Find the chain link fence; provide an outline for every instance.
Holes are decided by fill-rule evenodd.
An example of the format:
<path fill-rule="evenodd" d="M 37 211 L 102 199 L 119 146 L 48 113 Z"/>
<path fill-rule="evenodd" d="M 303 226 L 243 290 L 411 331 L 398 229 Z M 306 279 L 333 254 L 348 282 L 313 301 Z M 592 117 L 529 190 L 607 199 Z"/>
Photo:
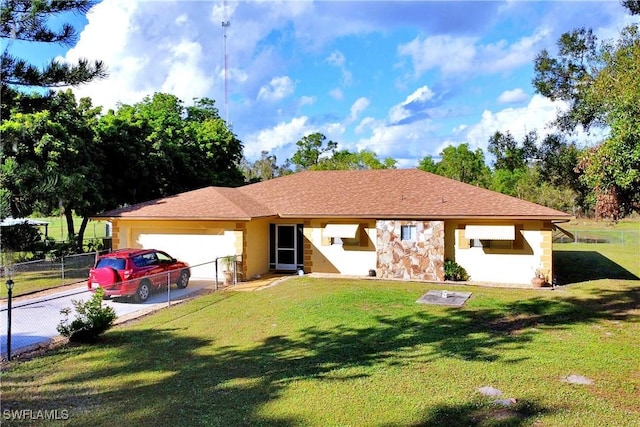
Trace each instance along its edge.
<path fill-rule="evenodd" d="M 0 301 L 0 358 L 9 358 L 8 349 L 13 355 L 32 349 L 46 346 L 59 335 L 56 327 L 63 318 L 62 309 L 72 309 L 70 317 L 76 316 L 73 310 L 73 301 L 88 301 L 93 294 L 89 291 L 95 287 L 88 281 L 90 267 L 94 265 L 99 252 L 95 252 L 62 258 L 61 260 L 30 262 L 11 265 L 11 277 L 15 283 L 12 296 L 23 296 L 14 300 L 10 308 L 7 300 Z M 231 255 L 189 267 L 189 279 L 186 283 L 182 274 L 184 270 L 177 270 L 149 275 L 130 280 L 119 280 L 111 286 L 106 284 L 104 289 L 111 289 L 115 297 L 106 299 L 103 304 L 113 306 L 118 317 L 136 317 L 148 312 L 168 306 L 186 298 L 190 298 L 202 291 L 208 292 L 231 288 L 242 280 L 242 255 Z M 29 283 L 38 281 L 55 286 L 66 283 L 78 283 L 75 287 L 60 289 L 46 294 L 24 295 Z"/>
<path fill-rule="evenodd" d="M 86 282 L 89 276 L 89 270 L 93 267 L 98 256 L 110 251 L 97 251 L 74 255 L 66 256 L 56 259 L 38 260 L 13 264 L 5 266 L 0 266 L 0 277 L 7 279 L 11 278 L 16 285 L 13 292 L 14 297 L 81 282 Z M 214 281 L 215 289 L 235 284 L 243 280 L 242 255 L 231 255 L 223 257 L 219 257 L 212 261 L 190 266 L 190 276 L 197 278 L 206 278 Z M 149 275 L 149 280 L 153 281 L 154 288 L 158 288 L 158 283 L 164 279 Z M 3 286 L 0 290 L 0 297 L 7 296 Z M 171 281 L 175 282 L 177 277 L 170 277 Z M 125 281 L 124 285 L 133 286 Z"/>
<path fill-rule="evenodd" d="M 640 241 L 640 230 L 568 230 L 568 235 L 560 231 L 556 231 L 553 236 L 553 243 L 590 243 L 594 244 L 601 243 L 620 245 L 625 245 Z"/>
<path fill-rule="evenodd" d="M 16 284 L 14 295 L 18 296 L 47 289 L 63 286 L 83 281 L 87 279 L 90 269 L 95 263 L 96 257 L 106 251 L 98 251 L 86 253 L 66 256 L 58 258 L 38 260 L 11 264 L 1 267 L 0 276 L 7 278 L 11 278 Z"/>

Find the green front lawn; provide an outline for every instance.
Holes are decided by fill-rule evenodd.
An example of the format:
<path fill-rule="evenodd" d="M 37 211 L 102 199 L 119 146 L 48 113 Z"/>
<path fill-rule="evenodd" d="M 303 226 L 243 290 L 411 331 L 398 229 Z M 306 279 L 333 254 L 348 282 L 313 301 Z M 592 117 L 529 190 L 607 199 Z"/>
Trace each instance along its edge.
<path fill-rule="evenodd" d="M 97 346 L 65 346 L 29 361 L 16 361 L 4 366 L 0 384 L 3 425 L 21 425 L 7 416 L 29 413 L 40 418 L 23 421 L 22 425 L 235 426 L 239 425 L 382 426 L 418 425 L 515 426 L 592 426 L 609 425 L 640 426 L 640 350 L 640 264 L 637 257 L 637 243 L 627 240 L 624 244 L 556 244 L 556 269 L 570 285 L 551 290 L 522 290 L 374 280 L 315 279 L 297 277 L 264 291 L 244 293 L 218 292 L 170 308 L 136 322 L 111 329 Z M 473 292 L 471 299 L 461 308 L 418 305 L 414 302 L 431 288 Z M 484 385 L 504 391 L 500 398 L 516 398 L 516 405 L 503 407 L 477 392 Z M 580 375 L 594 381 L 590 386 L 566 382 L 570 375 Z M 46 414 L 59 416 L 55 421 L 42 420 Z"/>
<path fill-rule="evenodd" d="M 68 420 L 38 421 L 38 425 L 232 426 L 253 425 L 299 426 L 512 425 L 561 426 L 640 425 L 640 388 L 638 338 L 640 334 L 640 281 L 603 279 L 552 290 L 519 290 L 385 281 L 296 278 L 259 292 L 220 292 L 207 295 L 107 332 L 99 346 L 66 346 L 27 362 L 12 362 L 2 373 L 2 410 L 67 410 Z M 461 309 L 416 304 L 416 300 L 431 288 L 473 292 L 471 299 Z M 504 391 L 502 398 L 515 398 L 517 403 L 509 409 L 492 403 L 493 398 L 483 396 L 476 390 L 486 385 Z M 583 375 L 594 382 L 590 386 L 565 382 L 568 375 Z"/>

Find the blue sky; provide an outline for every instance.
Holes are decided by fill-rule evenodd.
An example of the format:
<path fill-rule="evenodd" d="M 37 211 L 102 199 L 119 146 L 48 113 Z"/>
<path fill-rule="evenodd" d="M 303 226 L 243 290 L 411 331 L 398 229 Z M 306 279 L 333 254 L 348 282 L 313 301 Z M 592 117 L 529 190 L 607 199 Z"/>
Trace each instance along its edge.
<path fill-rule="evenodd" d="M 254 161 L 264 149 L 277 156 L 279 164 L 294 153 L 296 140 L 316 131 L 339 143 L 338 149 L 371 149 L 381 157 L 397 158 L 399 167 L 413 167 L 426 155 L 437 157 L 444 147 L 463 143 L 486 151 L 488 139 L 495 131 L 510 132 L 519 138 L 533 129 L 544 135 L 557 108 L 565 107 L 535 94 L 531 84 L 534 57 L 543 47 L 554 53 L 557 39 L 564 32 L 581 26 L 592 28 L 600 38 L 612 38 L 632 19 L 617 1 L 562 2 L 544 1 L 439 2 L 421 1 L 241 1 L 191 1 L 103 0 L 85 16 L 73 18 L 81 37 L 73 48 L 22 50 L 26 55 L 44 62 L 54 54 L 73 61 L 80 57 L 103 60 L 109 66 L 110 78 L 74 89 L 79 96 L 90 96 L 96 105 L 112 108 L 119 103 L 134 103 L 155 92 L 169 92 L 190 104 L 193 98 L 209 97 L 215 100 L 223 118 L 228 117 L 235 134 L 243 141 L 247 158 Z M 228 103 L 225 103 L 225 80 L 222 20 L 230 21 L 226 37 Z M 588 144 L 589 138 L 578 134 L 578 140 Z"/>

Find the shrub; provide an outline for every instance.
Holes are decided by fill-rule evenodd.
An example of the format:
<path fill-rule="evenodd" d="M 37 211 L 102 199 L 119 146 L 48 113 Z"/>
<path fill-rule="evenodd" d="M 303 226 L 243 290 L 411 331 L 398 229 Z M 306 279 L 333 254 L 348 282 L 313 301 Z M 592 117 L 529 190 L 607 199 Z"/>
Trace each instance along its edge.
<path fill-rule="evenodd" d="M 60 322 L 57 328 L 58 332 L 62 335 L 69 338 L 70 341 L 75 342 L 93 343 L 97 340 L 98 336 L 111 327 L 117 316 L 113 308 L 106 306 L 103 307 L 102 302 L 105 291 L 99 287 L 88 302 L 73 300 L 72 303 L 76 312 L 75 320 L 69 321 L 70 308 L 65 308 L 60 311 L 65 316 Z"/>
<path fill-rule="evenodd" d="M 465 281 L 469 280 L 469 276 L 465 269 L 454 261 L 452 260 L 445 260 L 444 269 L 445 276 L 445 280 L 458 281 Z"/>
<path fill-rule="evenodd" d="M 18 252 L 29 252 L 34 251 L 35 248 L 42 239 L 42 234 L 38 228 L 26 222 L 2 228 L 2 242 L 3 250 L 8 250 Z"/>

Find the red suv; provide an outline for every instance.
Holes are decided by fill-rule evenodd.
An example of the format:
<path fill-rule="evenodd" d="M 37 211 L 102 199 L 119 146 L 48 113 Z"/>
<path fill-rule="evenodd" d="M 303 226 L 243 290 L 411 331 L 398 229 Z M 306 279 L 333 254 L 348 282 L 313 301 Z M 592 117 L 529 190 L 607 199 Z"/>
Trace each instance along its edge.
<path fill-rule="evenodd" d="M 163 286 L 167 286 L 167 280 L 171 283 L 176 283 L 178 288 L 185 288 L 188 284 L 190 273 L 189 264 L 179 261 L 162 251 L 151 249 L 121 249 L 98 257 L 95 266 L 89 271 L 88 287 L 91 292 L 102 286 L 107 297 L 133 297 L 136 302 L 143 302 L 147 300 L 151 292 Z"/>

